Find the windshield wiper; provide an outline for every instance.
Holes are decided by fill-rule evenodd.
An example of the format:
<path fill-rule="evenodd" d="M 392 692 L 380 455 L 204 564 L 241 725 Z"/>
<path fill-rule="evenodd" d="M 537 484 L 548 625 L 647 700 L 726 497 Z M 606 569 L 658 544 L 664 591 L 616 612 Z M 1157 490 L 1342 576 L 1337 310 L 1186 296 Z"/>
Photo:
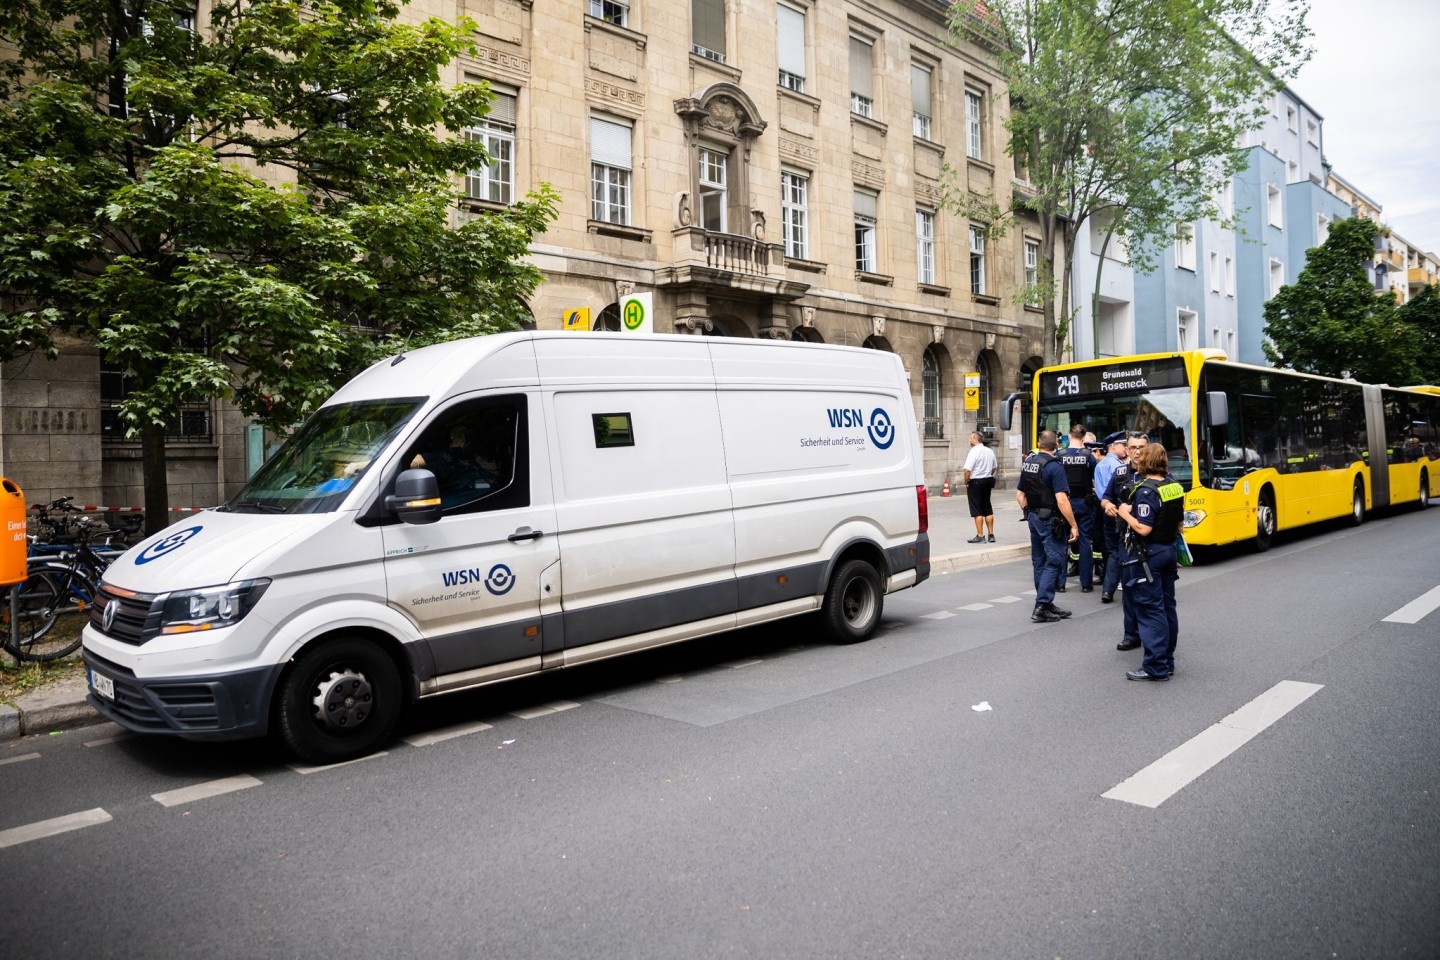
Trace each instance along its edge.
<path fill-rule="evenodd" d="M 252 508 L 258 512 L 277 514 L 283 514 L 289 512 L 283 507 L 272 504 L 264 503 L 258 500 L 251 499 L 247 500 L 236 501 L 226 506 L 237 509 L 242 508 Z"/>

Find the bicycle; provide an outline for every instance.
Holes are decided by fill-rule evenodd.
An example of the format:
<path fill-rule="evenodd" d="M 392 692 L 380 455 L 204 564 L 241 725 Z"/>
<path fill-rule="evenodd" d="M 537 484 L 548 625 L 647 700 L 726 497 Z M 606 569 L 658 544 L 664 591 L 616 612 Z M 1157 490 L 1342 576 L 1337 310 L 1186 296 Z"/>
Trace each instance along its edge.
<path fill-rule="evenodd" d="M 25 582 L 12 589 L 12 595 L 0 615 L 4 628 L 2 644 L 6 650 L 21 661 L 46 661 L 58 659 L 73 653 L 81 644 L 81 632 L 103 571 L 123 551 L 113 548 L 96 549 L 91 542 L 96 534 L 88 517 L 80 517 L 74 523 L 78 545 L 52 559 L 42 556 L 30 561 Z"/>

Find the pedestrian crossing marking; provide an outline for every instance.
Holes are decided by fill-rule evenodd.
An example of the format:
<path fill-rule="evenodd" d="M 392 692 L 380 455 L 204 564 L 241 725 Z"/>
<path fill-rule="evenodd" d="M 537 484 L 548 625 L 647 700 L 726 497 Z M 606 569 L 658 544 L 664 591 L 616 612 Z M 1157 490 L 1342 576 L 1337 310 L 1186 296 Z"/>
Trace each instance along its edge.
<path fill-rule="evenodd" d="M 994 598 L 988 602 L 994 604 L 1006 604 L 1018 602 L 1023 598 L 1011 595 L 1007 595 L 1002 597 Z"/>
<path fill-rule="evenodd" d="M 949 611 L 941 611 L 933 613 L 922 615 L 922 618 L 936 620 L 942 620 L 954 617 L 957 615 Z"/>
<path fill-rule="evenodd" d="M 986 603 L 973 603 L 959 607 L 958 609 L 970 611 L 976 611 L 988 609 L 992 608 L 992 604 Z"/>

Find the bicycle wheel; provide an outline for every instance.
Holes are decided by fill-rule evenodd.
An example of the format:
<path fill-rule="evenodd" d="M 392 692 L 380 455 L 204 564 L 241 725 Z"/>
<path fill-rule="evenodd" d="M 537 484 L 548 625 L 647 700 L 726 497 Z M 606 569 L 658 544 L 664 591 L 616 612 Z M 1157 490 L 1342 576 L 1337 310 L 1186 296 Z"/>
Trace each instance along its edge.
<path fill-rule="evenodd" d="M 3 595 L 4 606 L 0 618 L 3 622 L 5 648 L 22 661 L 46 661 L 58 659 L 75 651 L 81 643 L 81 634 L 95 590 L 93 585 L 81 572 L 65 566 L 56 565 L 32 568 L 26 581 L 20 585 L 13 606 L 16 630 L 11 629 L 12 607 L 8 593 Z"/>

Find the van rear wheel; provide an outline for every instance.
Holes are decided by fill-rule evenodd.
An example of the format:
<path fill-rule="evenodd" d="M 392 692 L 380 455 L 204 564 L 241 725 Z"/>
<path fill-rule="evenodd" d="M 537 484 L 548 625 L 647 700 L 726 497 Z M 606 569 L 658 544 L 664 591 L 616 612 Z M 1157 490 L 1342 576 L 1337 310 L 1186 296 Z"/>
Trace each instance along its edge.
<path fill-rule="evenodd" d="M 296 756 L 313 763 L 331 763 L 367 755 L 389 740 L 401 712 L 401 682 L 397 668 L 389 656 L 374 643 L 351 637 L 340 637 L 323 642 L 302 652 L 281 681 L 276 709 L 280 738 Z"/>
<path fill-rule="evenodd" d="M 826 634 L 835 643 L 856 643 L 868 639 L 878 625 L 883 609 L 883 593 L 879 574 L 871 564 L 863 560 L 851 560 L 842 564 L 833 576 L 826 593 L 821 613 Z"/>

